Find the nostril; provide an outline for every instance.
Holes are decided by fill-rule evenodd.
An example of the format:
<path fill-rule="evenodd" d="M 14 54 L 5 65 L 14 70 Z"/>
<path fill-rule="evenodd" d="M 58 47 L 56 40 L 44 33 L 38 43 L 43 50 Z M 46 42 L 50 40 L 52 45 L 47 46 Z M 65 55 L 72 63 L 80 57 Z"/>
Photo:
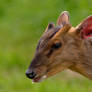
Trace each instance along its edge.
<path fill-rule="evenodd" d="M 36 73 L 32 71 L 33 72 L 28 72 L 27 70 L 26 75 L 28 78 L 33 79 L 36 75 Z"/>

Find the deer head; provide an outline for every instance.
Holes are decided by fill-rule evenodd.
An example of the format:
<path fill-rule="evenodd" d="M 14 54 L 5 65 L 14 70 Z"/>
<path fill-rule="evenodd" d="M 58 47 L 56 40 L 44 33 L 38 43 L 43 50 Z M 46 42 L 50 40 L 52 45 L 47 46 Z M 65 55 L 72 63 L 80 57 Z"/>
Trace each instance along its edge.
<path fill-rule="evenodd" d="M 31 79 L 33 79 L 34 82 L 38 82 L 44 79 L 54 75 L 68 68 L 70 69 L 77 66 L 77 63 L 81 61 L 82 59 L 82 57 L 80 57 L 81 53 L 81 48 L 84 38 L 88 37 L 86 36 L 87 32 L 85 31 L 84 33 L 84 30 L 87 30 L 92 29 L 92 27 L 85 27 L 89 25 L 90 25 L 89 21 L 92 21 L 92 17 L 89 17 L 76 27 L 72 27 L 69 20 L 69 15 L 67 11 L 64 11 L 59 17 L 57 21 L 57 26 L 55 27 L 54 23 L 49 23 L 44 33 L 40 39 L 37 46 L 36 50 L 35 55 L 26 73 L 27 77 Z"/>

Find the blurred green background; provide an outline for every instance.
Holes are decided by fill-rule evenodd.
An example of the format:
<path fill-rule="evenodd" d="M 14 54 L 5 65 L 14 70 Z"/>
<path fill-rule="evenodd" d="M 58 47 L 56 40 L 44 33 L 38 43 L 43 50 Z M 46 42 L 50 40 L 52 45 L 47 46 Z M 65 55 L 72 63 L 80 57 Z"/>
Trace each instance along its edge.
<path fill-rule="evenodd" d="M 53 77 L 46 80 L 41 83 L 36 84 L 32 84 L 32 81 L 26 78 L 25 73 L 26 69 L 27 69 L 34 54 L 35 50 L 35 48 L 40 37 L 44 31 L 48 23 L 54 21 L 52 22 L 56 23 L 57 18 L 62 11 L 66 10 L 70 12 L 70 16 L 72 25 L 75 26 L 81 22 L 82 19 L 92 14 L 92 0 L 0 0 L 0 92 L 92 92 L 92 81 L 89 80 L 83 77 L 76 76 L 75 74 L 67 73 L 63 72 Z"/>

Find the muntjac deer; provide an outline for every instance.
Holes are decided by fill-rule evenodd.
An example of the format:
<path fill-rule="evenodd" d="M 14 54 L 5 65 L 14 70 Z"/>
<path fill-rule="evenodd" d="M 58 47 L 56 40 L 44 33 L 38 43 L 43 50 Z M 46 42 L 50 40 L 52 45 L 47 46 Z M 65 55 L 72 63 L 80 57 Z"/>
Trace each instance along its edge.
<path fill-rule="evenodd" d="M 48 25 L 44 33 L 40 39 L 36 49 L 36 52 L 34 57 L 27 71 L 26 72 L 26 76 L 31 79 L 35 82 L 38 82 L 44 79 L 54 75 L 66 69 L 70 69 L 71 70 L 79 73 L 85 76 L 90 79 L 92 79 L 92 16 L 87 17 L 84 21 L 83 21 L 76 27 L 72 27 L 69 20 L 69 15 L 67 11 L 63 11 L 65 12 L 62 12 L 57 21 L 57 26 L 55 27 L 56 26 L 52 23 L 48 24 Z"/>

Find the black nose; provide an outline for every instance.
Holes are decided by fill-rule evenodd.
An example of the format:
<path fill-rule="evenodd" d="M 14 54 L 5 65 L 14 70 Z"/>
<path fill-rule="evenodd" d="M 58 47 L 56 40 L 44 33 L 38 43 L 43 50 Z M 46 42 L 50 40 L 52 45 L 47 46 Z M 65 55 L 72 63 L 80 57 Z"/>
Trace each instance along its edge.
<path fill-rule="evenodd" d="M 35 78 L 36 74 L 34 71 L 27 70 L 26 72 L 26 76 L 31 79 Z"/>

